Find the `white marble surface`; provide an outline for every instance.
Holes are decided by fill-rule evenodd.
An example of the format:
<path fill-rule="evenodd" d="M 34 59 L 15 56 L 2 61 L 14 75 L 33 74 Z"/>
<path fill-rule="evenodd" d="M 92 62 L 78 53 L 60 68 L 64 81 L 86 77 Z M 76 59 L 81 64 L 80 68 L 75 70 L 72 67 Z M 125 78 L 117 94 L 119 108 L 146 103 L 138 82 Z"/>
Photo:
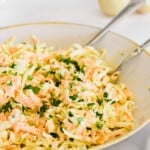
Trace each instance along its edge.
<path fill-rule="evenodd" d="M 0 0 L 0 27 L 7 26 L 20 23 L 34 22 L 45 21 L 61 21 L 72 22 L 97 26 L 102 27 L 112 19 L 103 15 L 100 10 L 98 6 L 97 0 Z M 121 22 L 116 26 L 112 30 L 125 36 L 139 43 L 141 43 L 149 37 L 150 37 L 150 14 L 140 15 L 136 14 L 132 14 Z M 128 139 L 107 149 L 108 150 L 150 150 L 150 124 L 149 124 L 136 134 Z"/>

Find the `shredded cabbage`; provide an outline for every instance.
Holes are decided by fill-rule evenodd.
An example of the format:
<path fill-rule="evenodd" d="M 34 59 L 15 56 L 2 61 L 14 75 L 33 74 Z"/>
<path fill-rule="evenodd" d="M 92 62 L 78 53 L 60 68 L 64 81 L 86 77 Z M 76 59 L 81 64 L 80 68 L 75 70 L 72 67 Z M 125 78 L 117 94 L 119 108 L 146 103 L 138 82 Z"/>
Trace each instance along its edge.
<path fill-rule="evenodd" d="M 0 149 L 47 150 L 86 150 L 98 145 L 102 144 L 112 139 L 124 134 L 134 128 L 134 121 L 132 113 L 134 105 L 133 96 L 123 83 L 119 83 L 118 80 L 119 72 L 112 74 L 111 73 L 112 68 L 109 67 L 103 58 L 104 52 L 100 52 L 89 46 L 83 47 L 77 44 L 67 49 L 53 50 L 53 47 L 48 47 L 45 43 L 41 43 L 33 36 L 33 44 L 23 42 L 15 45 L 12 38 L 0 45 Z"/>

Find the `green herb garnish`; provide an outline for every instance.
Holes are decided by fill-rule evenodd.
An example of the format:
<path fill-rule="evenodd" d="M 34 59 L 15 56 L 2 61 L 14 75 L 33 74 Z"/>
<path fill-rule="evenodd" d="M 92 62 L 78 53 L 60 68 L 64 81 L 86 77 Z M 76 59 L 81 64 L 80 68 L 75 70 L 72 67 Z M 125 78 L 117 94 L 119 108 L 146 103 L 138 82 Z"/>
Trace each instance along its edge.
<path fill-rule="evenodd" d="M 54 116 L 50 115 L 45 119 L 47 120 L 49 120 Z"/>
<path fill-rule="evenodd" d="M 0 108 L 0 112 L 4 112 L 4 113 L 9 111 L 13 109 L 11 102 L 10 100 L 9 102 L 8 102 L 5 104 Z"/>
<path fill-rule="evenodd" d="M 23 112 L 27 112 L 30 108 L 23 105 L 22 106 L 22 110 Z"/>
<path fill-rule="evenodd" d="M 39 115 L 40 113 L 40 117 L 43 117 L 44 115 L 44 114 L 48 108 L 48 105 L 44 104 L 40 107 Z"/>
<path fill-rule="evenodd" d="M 111 103 L 112 104 L 116 103 L 115 99 L 114 101 L 113 99 Z"/>
<path fill-rule="evenodd" d="M 28 107 L 27 107 L 23 105 L 22 106 L 22 111 L 25 112 L 28 110 Z"/>
<path fill-rule="evenodd" d="M 38 94 L 40 92 L 40 88 L 37 86 L 27 85 L 23 88 L 25 89 L 23 90 L 30 89 L 36 94 Z"/>
<path fill-rule="evenodd" d="M 104 92 L 103 95 L 104 98 L 108 98 L 108 93 L 106 92 Z"/>
<path fill-rule="evenodd" d="M 15 76 L 17 75 L 17 72 L 15 72 L 11 73 Z"/>
<path fill-rule="evenodd" d="M 61 83 L 62 82 L 58 80 L 55 82 L 55 86 L 58 87 L 59 87 L 59 86 Z"/>
<path fill-rule="evenodd" d="M 80 66 L 76 60 L 72 60 L 71 58 L 61 58 L 60 61 L 61 61 L 68 65 L 71 64 L 75 66 L 77 72 L 78 71 L 84 73 L 85 73 L 84 70 L 84 69 L 85 68 L 81 67 Z"/>
<path fill-rule="evenodd" d="M 81 81 L 82 83 L 82 79 L 77 76 L 79 75 L 73 75 L 73 80 Z"/>
<path fill-rule="evenodd" d="M 54 138 L 59 138 L 59 135 L 57 133 L 53 132 L 51 132 L 50 135 Z"/>
<path fill-rule="evenodd" d="M 8 71 L 3 71 L 2 74 L 6 74 L 7 72 Z"/>
<path fill-rule="evenodd" d="M 72 112 L 70 110 L 68 113 L 69 117 L 73 117 L 74 116 Z"/>
<path fill-rule="evenodd" d="M 17 103 L 13 97 L 10 97 L 10 101 L 0 107 L 0 112 L 5 112 L 3 113 L 10 111 L 15 107 Z"/>
<path fill-rule="evenodd" d="M 90 110 L 95 104 L 96 103 L 88 103 L 87 106 Z"/>
<path fill-rule="evenodd" d="M 57 99 L 53 99 L 55 98 L 51 99 L 51 101 L 50 101 L 52 105 L 58 107 L 60 105 L 62 101 Z"/>
<path fill-rule="evenodd" d="M 105 99 L 106 102 L 111 102 L 113 100 L 111 99 Z"/>
<path fill-rule="evenodd" d="M 92 128 L 88 127 L 85 128 L 88 130 L 92 130 Z"/>
<path fill-rule="evenodd" d="M 15 68 L 16 64 L 13 62 L 10 66 L 10 68 Z"/>
<path fill-rule="evenodd" d="M 102 119 L 103 115 L 102 113 L 96 112 L 96 117 L 99 117 L 97 118 Z"/>
<path fill-rule="evenodd" d="M 98 129 L 102 129 L 103 128 L 103 124 L 99 121 L 96 122 L 96 126 Z"/>
<path fill-rule="evenodd" d="M 50 74 L 55 74 L 57 72 L 50 70 L 52 71 L 47 72 Z"/>
<path fill-rule="evenodd" d="M 60 81 L 63 77 L 61 73 L 58 73 L 56 74 L 55 75 L 56 82 L 57 80 Z"/>
<path fill-rule="evenodd" d="M 97 99 L 97 103 L 101 106 L 103 103 L 103 99 L 100 99 L 98 96 Z"/>
<path fill-rule="evenodd" d="M 88 103 L 87 106 L 91 106 L 95 105 L 95 103 Z"/>
<path fill-rule="evenodd" d="M 78 98 L 78 95 L 76 94 L 73 95 L 68 97 L 74 101 Z"/>
<path fill-rule="evenodd" d="M 74 138 L 69 138 L 69 139 L 72 143 L 74 140 Z"/>
<path fill-rule="evenodd" d="M 28 76 L 28 80 L 32 80 L 33 78 L 33 76 Z"/>
<path fill-rule="evenodd" d="M 84 99 L 79 99 L 78 102 L 84 102 Z"/>

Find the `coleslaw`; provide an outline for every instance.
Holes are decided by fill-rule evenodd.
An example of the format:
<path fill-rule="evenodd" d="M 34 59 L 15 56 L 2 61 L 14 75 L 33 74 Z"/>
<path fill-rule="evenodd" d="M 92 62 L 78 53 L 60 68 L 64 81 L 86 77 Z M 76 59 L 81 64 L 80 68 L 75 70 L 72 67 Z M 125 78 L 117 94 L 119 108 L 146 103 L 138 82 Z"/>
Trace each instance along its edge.
<path fill-rule="evenodd" d="M 83 47 L 77 44 L 74 45 L 68 49 L 61 49 L 55 50 L 44 43 L 39 42 L 35 37 L 32 38 L 33 44 L 22 42 L 14 45 L 14 40 L 11 38 L 0 45 L 0 149 L 4 150 L 11 149 L 16 150 L 20 149 L 27 150 L 63 150 L 67 149 L 76 150 L 86 150 L 92 147 L 102 144 L 126 133 L 133 129 L 134 125 L 134 121 L 132 111 L 135 104 L 132 94 L 123 83 L 118 83 L 119 72 L 110 73 L 112 70 L 103 59 L 103 54 L 89 46 Z"/>

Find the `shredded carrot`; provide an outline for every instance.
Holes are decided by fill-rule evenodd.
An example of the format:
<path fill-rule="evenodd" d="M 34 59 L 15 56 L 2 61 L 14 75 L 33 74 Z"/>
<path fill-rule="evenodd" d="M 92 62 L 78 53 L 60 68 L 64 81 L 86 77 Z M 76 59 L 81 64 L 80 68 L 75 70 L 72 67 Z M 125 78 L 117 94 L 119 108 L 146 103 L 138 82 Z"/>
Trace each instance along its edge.
<path fill-rule="evenodd" d="M 0 44 L 0 149 L 53 149 L 81 149 L 85 150 L 91 147 L 99 145 L 124 134 L 128 131 L 133 129 L 134 123 L 132 112 L 134 104 L 133 97 L 131 93 L 123 83 L 118 83 L 119 71 L 111 75 L 111 69 L 104 60 L 104 51 L 100 53 L 90 46 L 83 47 L 77 44 L 67 49 L 54 50 L 52 47 L 48 47 L 45 43 L 41 43 L 35 36 L 32 39 L 33 45 L 25 42 L 14 44 L 13 41 L 15 41 L 11 38 L 3 44 Z"/>

